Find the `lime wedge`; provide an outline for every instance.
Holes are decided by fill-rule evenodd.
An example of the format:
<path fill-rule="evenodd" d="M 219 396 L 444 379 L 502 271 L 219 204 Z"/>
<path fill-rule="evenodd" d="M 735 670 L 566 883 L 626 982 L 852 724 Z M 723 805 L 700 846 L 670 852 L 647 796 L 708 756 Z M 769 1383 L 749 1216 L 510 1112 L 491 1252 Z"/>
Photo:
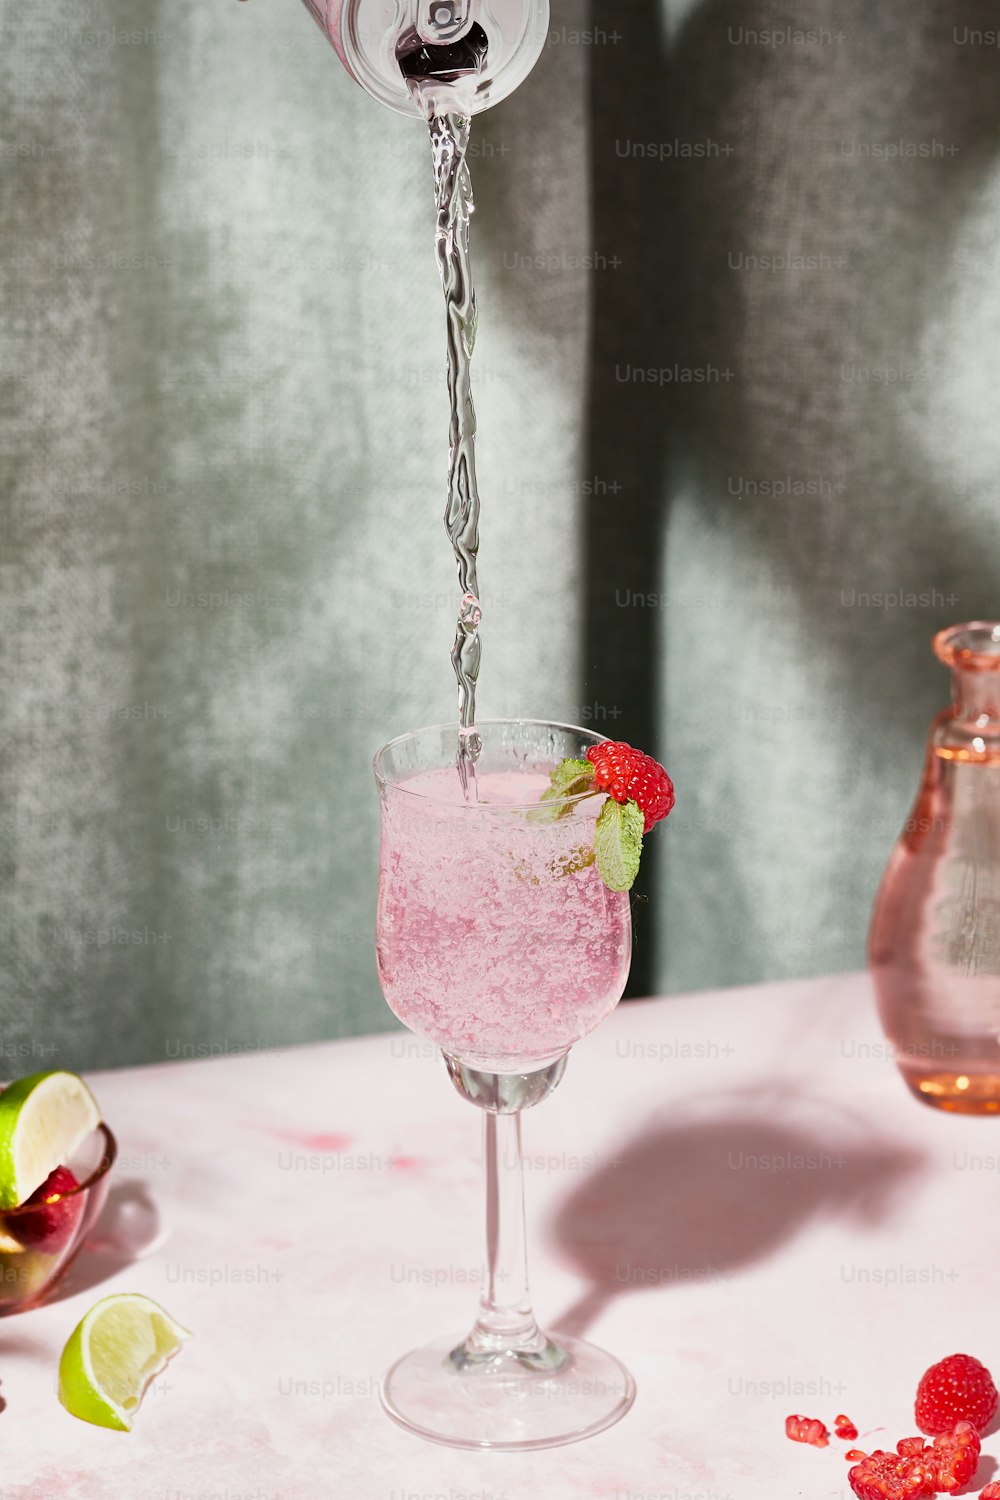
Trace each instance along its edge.
<path fill-rule="evenodd" d="M 12 1083 L 0 1093 L 0 1209 L 12 1208 L 24 1202 L 46 1179 L 57 1166 L 66 1164 L 89 1134 L 100 1122 L 100 1114 L 96 1101 L 85 1083 L 77 1075 L 63 1071 L 36 1073 Z"/>
<path fill-rule="evenodd" d="M 155 1302 L 144 1295 L 129 1293 L 109 1296 L 90 1309 L 72 1333 L 61 1355 L 59 1370 L 59 1400 L 72 1415 L 96 1425 L 130 1431 L 133 1417 L 149 1384 L 190 1335 Z"/>

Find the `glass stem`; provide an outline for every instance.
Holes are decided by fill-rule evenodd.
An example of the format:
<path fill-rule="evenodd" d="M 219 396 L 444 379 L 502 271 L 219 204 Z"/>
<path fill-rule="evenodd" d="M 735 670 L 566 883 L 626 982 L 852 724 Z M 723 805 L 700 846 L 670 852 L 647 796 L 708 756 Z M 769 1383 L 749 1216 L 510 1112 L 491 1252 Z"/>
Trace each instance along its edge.
<path fill-rule="evenodd" d="M 542 1351 L 548 1342 L 539 1329 L 532 1311 L 527 1277 L 520 1111 L 500 1114 L 484 1110 L 484 1160 L 486 1195 L 486 1252 L 478 1318 L 465 1346 L 470 1355 L 488 1356 L 514 1351 L 530 1354 Z"/>

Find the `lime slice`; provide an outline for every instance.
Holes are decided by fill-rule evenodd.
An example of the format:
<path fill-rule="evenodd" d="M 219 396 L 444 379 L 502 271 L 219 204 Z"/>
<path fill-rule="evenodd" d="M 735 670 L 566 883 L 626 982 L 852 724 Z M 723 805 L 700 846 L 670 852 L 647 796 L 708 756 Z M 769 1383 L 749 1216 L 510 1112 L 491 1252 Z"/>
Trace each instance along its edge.
<path fill-rule="evenodd" d="M 96 1425 L 130 1431 L 133 1417 L 149 1384 L 190 1335 L 155 1302 L 144 1295 L 129 1293 L 109 1296 L 90 1309 L 72 1333 L 61 1355 L 59 1370 L 59 1399 L 72 1415 Z"/>
<path fill-rule="evenodd" d="M 46 1179 L 57 1166 L 66 1164 L 86 1138 L 100 1122 L 100 1113 L 95 1099 L 81 1077 L 65 1071 L 36 1073 L 11 1084 L 0 1093 L 0 1209 L 12 1208 L 24 1202 Z"/>

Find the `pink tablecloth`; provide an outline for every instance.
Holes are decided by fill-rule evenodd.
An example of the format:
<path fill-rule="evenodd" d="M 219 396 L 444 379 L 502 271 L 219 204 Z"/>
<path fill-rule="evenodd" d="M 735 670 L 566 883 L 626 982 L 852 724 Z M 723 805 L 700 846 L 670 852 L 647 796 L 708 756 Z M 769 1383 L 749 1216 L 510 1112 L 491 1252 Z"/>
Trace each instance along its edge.
<path fill-rule="evenodd" d="M 98 1075 L 91 1079 L 123 1153 L 96 1248 L 82 1256 L 60 1301 L 0 1326 L 1 1500 L 556 1500 L 780 1500 L 848 1495 L 842 1443 L 820 1452 L 784 1439 L 785 1414 L 851 1415 L 874 1446 L 911 1432 L 916 1378 L 931 1360 L 964 1348 L 1000 1368 L 1000 1334 L 994 1314 L 1000 1123 L 945 1117 L 912 1102 L 885 1053 L 863 976 L 844 976 L 628 1004 L 575 1052 L 560 1090 L 525 1119 L 530 1250 L 536 1307 L 544 1323 L 587 1334 L 621 1356 L 639 1383 L 635 1408 L 617 1428 L 579 1445 L 534 1455 L 472 1454 L 426 1444 L 393 1426 L 378 1406 L 378 1378 L 400 1351 L 468 1323 L 474 1310 L 481 1232 L 478 1113 L 454 1094 L 432 1052 L 404 1034 Z M 55 1400 L 55 1372 L 61 1344 L 90 1303 L 112 1290 L 145 1291 L 197 1335 L 151 1389 L 130 1436 L 90 1427 L 68 1416 Z"/>

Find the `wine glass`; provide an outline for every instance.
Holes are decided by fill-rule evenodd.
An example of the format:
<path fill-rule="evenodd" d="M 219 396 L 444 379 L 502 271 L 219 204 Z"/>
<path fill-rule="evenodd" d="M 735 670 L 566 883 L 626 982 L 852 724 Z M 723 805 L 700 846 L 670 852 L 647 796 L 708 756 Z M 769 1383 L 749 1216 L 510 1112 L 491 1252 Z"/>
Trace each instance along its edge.
<path fill-rule="evenodd" d="M 384 745 L 373 760 L 381 807 L 381 862 L 377 923 L 378 972 L 387 1003 L 409 1029 L 440 1047 L 452 1082 L 463 1097 L 483 1109 L 486 1194 L 486 1255 L 478 1314 L 469 1335 L 440 1339 L 401 1358 L 382 1384 L 382 1403 L 393 1420 L 424 1437 L 456 1447 L 509 1450 L 554 1447 L 601 1431 L 621 1418 L 635 1399 L 633 1379 L 614 1357 L 581 1340 L 549 1337 L 538 1327 L 531 1306 L 526 1272 L 520 1111 L 543 1100 L 559 1083 L 571 1045 L 596 1027 L 620 1000 L 629 968 L 631 940 L 629 897 L 606 887 L 593 860 L 594 826 L 602 799 L 584 794 L 540 803 L 551 769 L 564 757 L 580 758 L 604 737 L 580 728 L 541 721 L 497 720 L 476 725 L 481 747 L 472 773 L 457 765 L 458 731 L 454 723 L 420 729 Z"/>

